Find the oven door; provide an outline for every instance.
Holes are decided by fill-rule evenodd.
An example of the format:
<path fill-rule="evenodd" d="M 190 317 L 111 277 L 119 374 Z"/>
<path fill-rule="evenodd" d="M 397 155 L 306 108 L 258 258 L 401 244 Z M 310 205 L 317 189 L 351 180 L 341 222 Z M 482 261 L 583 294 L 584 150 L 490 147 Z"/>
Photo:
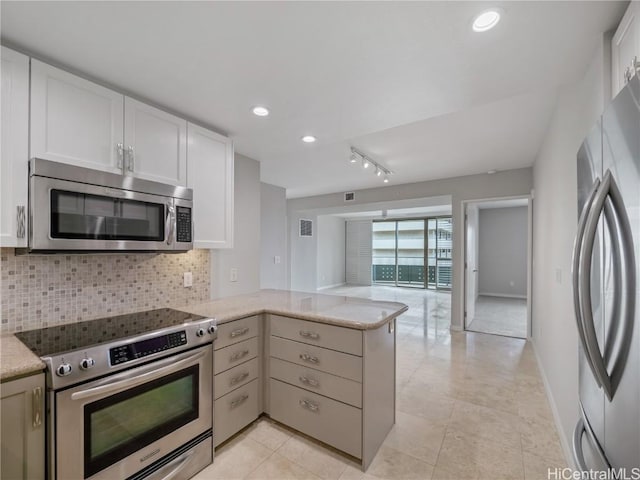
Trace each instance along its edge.
<path fill-rule="evenodd" d="M 176 214 L 174 198 L 158 195 L 37 176 L 32 176 L 30 186 L 30 251 L 85 250 L 103 251 L 118 250 L 161 251 L 188 250 L 192 246 L 190 241 L 176 245 Z M 191 201 L 179 200 L 191 206 Z"/>
<path fill-rule="evenodd" d="M 206 346 L 175 355 L 92 382 L 55 393 L 55 420 L 54 445 L 56 478 L 60 480 L 73 479 L 124 479 L 147 467 L 171 452 L 212 429 L 212 345 Z"/>

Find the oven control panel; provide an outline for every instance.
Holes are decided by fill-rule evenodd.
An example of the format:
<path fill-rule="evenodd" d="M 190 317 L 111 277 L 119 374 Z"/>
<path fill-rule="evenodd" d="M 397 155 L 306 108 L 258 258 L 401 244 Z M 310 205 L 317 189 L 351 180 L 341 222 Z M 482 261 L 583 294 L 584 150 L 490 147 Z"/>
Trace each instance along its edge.
<path fill-rule="evenodd" d="M 187 344 L 187 335 L 185 330 L 175 332 L 145 340 L 123 345 L 109 349 L 109 359 L 112 366 L 117 365 L 151 355 Z"/>

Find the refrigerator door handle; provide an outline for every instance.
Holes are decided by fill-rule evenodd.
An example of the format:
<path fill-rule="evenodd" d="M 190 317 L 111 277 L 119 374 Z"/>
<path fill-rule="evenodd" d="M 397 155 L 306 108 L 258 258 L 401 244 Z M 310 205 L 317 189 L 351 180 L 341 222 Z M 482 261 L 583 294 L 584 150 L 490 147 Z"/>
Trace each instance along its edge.
<path fill-rule="evenodd" d="M 585 230 L 587 217 L 592 208 L 594 199 L 601 183 L 600 179 L 596 178 L 582 210 L 578 223 L 577 232 L 573 248 L 572 265 L 572 273 L 573 295 L 575 315 L 580 341 L 584 351 L 587 362 L 595 377 L 597 378 L 596 371 L 589 354 L 587 350 L 587 344 L 585 336 L 585 330 L 581 308 L 581 298 L 584 293 L 580 290 L 579 273 L 579 269 L 581 253 L 581 246 Z"/>
<path fill-rule="evenodd" d="M 581 294 L 580 302 L 586 346 L 586 353 L 591 360 L 591 364 L 595 379 L 599 386 L 602 387 L 609 401 L 612 400 L 611 380 L 606 368 L 604 359 L 601 353 L 594 324 L 590 293 L 591 286 L 592 253 L 597 232 L 598 222 L 603 211 L 606 199 L 609 195 L 612 179 L 611 172 L 607 171 L 604 176 L 587 217 L 580 253 L 578 272 L 579 290 Z"/>
<path fill-rule="evenodd" d="M 611 468 L 610 464 L 605 455 L 603 450 L 594 434 L 582 408 L 580 404 L 581 413 L 581 417 L 578 421 L 575 428 L 573 438 L 573 447 L 574 459 L 579 470 L 583 472 L 591 470 L 586 463 L 582 446 L 582 436 L 586 433 L 590 444 L 596 451 L 601 460 L 608 470 Z"/>

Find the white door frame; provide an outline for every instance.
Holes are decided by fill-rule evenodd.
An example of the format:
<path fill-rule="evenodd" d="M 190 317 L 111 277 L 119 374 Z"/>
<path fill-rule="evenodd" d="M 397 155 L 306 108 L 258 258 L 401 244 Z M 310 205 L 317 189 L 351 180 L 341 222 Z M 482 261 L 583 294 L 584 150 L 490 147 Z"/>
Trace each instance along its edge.
<path fill-rule="evenodd" d="M 531 309 L 532 301 L 532 256 L 533 248 L 532 244 L 533 238 L 533 194 L 502 197 L 494 197 L 474 199 L 470 199 L 461 201 L 461 205 L 463 222 L 463 246 L 462 250 L 463 256 L 463 290 L 460 302 L 463 319 L 462 326 L 464 331 L 467 331 L 467 318 L 465 313 L 467 309 L 466 303 L 467 299 L 467 278 L 466 273 L 467 251 L 467 208 L 468 204 L 496 201 L 518 199 L 527 199 L 528 228 L 527 237 L 527 318 L 527 339 L 532 339 L 532 313 Z"/>

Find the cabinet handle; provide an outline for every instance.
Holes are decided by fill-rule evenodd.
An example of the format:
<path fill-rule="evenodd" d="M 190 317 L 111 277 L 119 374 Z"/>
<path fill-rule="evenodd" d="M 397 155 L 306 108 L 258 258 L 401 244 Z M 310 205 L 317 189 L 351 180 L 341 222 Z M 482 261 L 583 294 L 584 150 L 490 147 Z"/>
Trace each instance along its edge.
<path fill-rule="evenodd" d="M 299 330 L 299 335 L 304 338 L 308 338 L 316 340 L 320 338 L 320 335 L 314 332 L 301 330 L 300 332 Z"/>
<path fill-rule="evenodd" d="M 243 395 L 237 398 L 230 403 L 230 408 L 232 409 L 236 407 L 246 401 L 249 397 L 249 395 L 247 394 L 243 394 Z"/>
<path fill-rule="evenodd" d="M 311 379 L 305 376 L 300 376 L 299 379 L 301 383 L 314 387 L 319 387 L 319 383 L 317 380 Z"/>
<path fill-rule="evenodd" d="M 18 205 L 16 214 L 17 224 L 16 233 L 16 237 L 21 239 L 25 238 L 26 230 L 25 226 L 26 222 L 25 205 Z"/>
<path fill-rule="evenodd" d="M 42 387 L 37 387 L 32 390 L 32 424 L 34 429 L 42 425 L 42 407 L 43 403 L 42 398 Z"/>
<path fill-rule="evenodd" d="M 237 352 L 230 356 L 230 361 L 233 362 L 238 360 L 248 355 L 250 350 L 246 349 L 245 350 Z"/>
<path fill-rule="evenodd" d="M 230 386 L 236 385 L 245 379 L 249 376 L 249 372 L 245 372 L 233 378 L 230 381 Z"/>
<path fill-rule="evenodd" d="M 248 327 L 244 327 L 232 331 L 230 335 L 231 338 L 233 338 L 244 335 L 249 332 L 249 328 Z"/>
<path fill-rule="evenodd" d="M 319 405 L 313 402 L 306 400 L 300 400 L 299 402 L 300 406 L 309 410 L 313 412 L 317 412 L 319 409 Z"/>
<path fill-rule="evenodd" d="M 301 360 L 312 363 L 317 364 L 319 363 L 319 361 L 318 357 L 307 354 L 300 354 L 299 357 Z"/>
<path fill-rule="evenodd" d="M 127 169 L 129 172 L 133 172 L 135 167 L 135 160 L 134 147 L 132 146 L 128 146 L 127 151 L 128 160 L 127 165 Z"/>
<path fill-rule="evenodd" d="M 116 147 L 117 153 L 117 167 L 122 170 L 123 170 L 124 155 L 124 147 L 122 143 L 117 143 Z"/>

